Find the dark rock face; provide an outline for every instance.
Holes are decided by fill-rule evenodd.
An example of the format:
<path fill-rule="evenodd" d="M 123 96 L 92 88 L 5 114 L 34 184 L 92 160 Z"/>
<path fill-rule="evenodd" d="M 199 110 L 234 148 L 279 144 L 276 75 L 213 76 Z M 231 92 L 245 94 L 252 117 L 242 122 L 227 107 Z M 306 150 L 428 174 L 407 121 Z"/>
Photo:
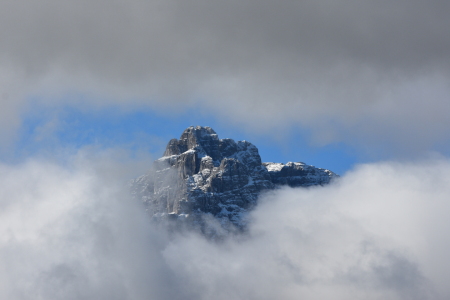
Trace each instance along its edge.
<path fill-rule="evenodd" d="M 150 214 L 154 216 L 170 215 L 177 218 L 194 218 L 206 213 L 212 215 L 217 219 L 221 220 L 222 224 L 229 222 L 241 228 L 245 224 L 245 215 L 255 204 L 260 193 L 266 190 L 271 190 L 283 185 L 288 185 L 292 187 L 318 185 L 326 184 L 337 175 L 330 171 L 299 163 L 290 162 L 286 164 L 272 163 L 262 163 L 258 150 L 254 145 L 246 141 L 235 141 L 231 139 L 219 139 L 215 131 L 209 127 L 197 127 L 188 127 L 182 134 L 179 140 L 175 139 L 170 140 L 167 146 L 163 157 L 155 161 L 152 169 L 146 174 L 134 180 L 131 185 L 132 193 L 145 203 Z"/>
<path fill-rule="evenodd" d="M 291 187 L 307 186 L 328 184 L 337 175 L 329 170 L 314 167 L 301 162 L 288 162 L 287 164 L 277 163 L 263 163 L 269 172 L 272 182 L 276 185 L 287 185 Z"/>

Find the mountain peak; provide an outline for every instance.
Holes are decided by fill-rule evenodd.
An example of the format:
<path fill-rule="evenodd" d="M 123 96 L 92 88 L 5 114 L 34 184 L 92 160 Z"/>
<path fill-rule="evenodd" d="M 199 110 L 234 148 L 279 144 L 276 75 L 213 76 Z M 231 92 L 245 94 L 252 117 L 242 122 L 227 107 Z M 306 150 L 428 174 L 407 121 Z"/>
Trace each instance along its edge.
<path fill-rule="evenodd" d="M 181 139 L 187 138 L 190 135 L 200 136 L 211 135 L 216 135 L 216 133 L 211 127 L 205 126 L 190 126 L 184 130 L 180 138 Z"/>
<path fill-rule="evenodd" d="M 182 133 L 179 140 L 175 139 L 170 140 L 163 155 L 163 156 L 167 156 L 178 155 L 183 153 L 189 150 L 195 150 L 201 152 L 206 155 L 213 157 L 215 160 L 219 158 L 218 156 L 217 149 L 219 141 L 218 137 L 215 131 L 210 127 L 195 126 L 191 126 L 186 129 Z"/>
<path fill-rule="evenodd" d="M 245 215 L 254 207 L 261 192 L 274 189 L 284 185 L 296 187 L 327 184 L 338 175 L 330 171 L 301 163 L 290 162 L 286 164 L 276 163 L 262 163 L 257 147 L 246 141 L 235 141 L 231 139 L 220 139 L 211 127 L 191 126 L 184 130 L 179 139 L 170 140 L 162 157 L 154 162 L 154 167 L 150 172 L 133 181 L 132 186 L 133 193 L 145 203 L 150 214 L 154 216 L 169 216 L 173 218 L 184 218 L 188 217 L 201 223 L 204 214 L 210 214 L 220 221 L 222 225 L 227 224 L 241 228 L 246 224 Z"/>

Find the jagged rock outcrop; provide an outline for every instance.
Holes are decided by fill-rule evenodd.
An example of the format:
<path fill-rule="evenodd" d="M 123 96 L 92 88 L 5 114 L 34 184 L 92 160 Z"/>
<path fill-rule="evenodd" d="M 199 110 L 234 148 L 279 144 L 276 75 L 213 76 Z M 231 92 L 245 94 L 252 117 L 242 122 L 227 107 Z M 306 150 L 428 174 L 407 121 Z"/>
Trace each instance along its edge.
<path fill-rule="evenodd" d="M 328 184 L 336 175 L 331 171 L 326 169 L 316 168 L 313 166 L 307 165 L 302 162 L 288 162 L 287 164 L 277 163 L 262 163 L 266 168 L 270 174 L 271 180 L 275 185 L 287 185 L 291 187 L 307 186 Z"/>
<path fill-rule="evenodd" d="M 292 187 L 328 184 L 337 175 L 328 170 L 316 168 L 302 163 L 262 163 L 258 150 L 254 145 L 246 141 L 235 141 L 231 139 L 219 139 L 215 131 L 209 127 L 191 126 L 184 131 L 179 139 L 170 140 L 162 157 L 154 162 L 153 168 L 146 174 L 132 181 L 132 191 L 134 195 L 145 203 L 150 214 L 154 216 L 170 216 L 174 218 L 190 218 L 197 217 L 202 214 L 210 214 L 224 223 L 230 222 L 239 227 L 245 225 L 244 215 L 255 205 L 261 192 L 274 189 L 283 185 L 288 185 Z"/>

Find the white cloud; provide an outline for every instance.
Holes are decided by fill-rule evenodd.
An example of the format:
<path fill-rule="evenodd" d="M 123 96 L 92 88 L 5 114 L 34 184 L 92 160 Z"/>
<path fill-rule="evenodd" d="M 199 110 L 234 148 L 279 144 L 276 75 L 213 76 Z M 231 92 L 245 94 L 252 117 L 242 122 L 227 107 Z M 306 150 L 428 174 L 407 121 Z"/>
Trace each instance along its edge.
<path fill-rule="evenodd" d="M 149 225 L 147 217 L 137 204 L 130 201 L 128 196 L 124 195 L 123 184 L 116 179 L 123 178 L 122 173 L 110 168 L 104 170 L 104 164 L 91 161 L 84 166 L 82 157 L 71 170 L 49 163 L 30 162 L 18 167 L 1 166 L 2 192 L 0 231 L 1 231 L 0 254 L 1 298 L 10 299 L 143 299 L 143 294 L 150 295 L 160 299 L 178 299 L 170 290 L 171 279 L 166 277 L 168 270 L 161 267 L 160 251 L 165 238 L 154 231 Z M 95 173 L 101 170 L 104 176 Z M 162 269 L 161 273 L 157 272 L 158 268 Z"/>
<path fill-rule="evenodd" d="M 450 192 L 448 182 L 450 167 L 449 161 L 435 161 L 427 163 L 407 164 L 386 163 L 362 166 L 343 177 L 339 183 L 325 188 L 301 189 L 287 189 L 266 196 L 254 214 L 254 222 L 248 240 L 234 241 L 217 246 L 195 240 L 186 239 L 172 245 L 166 250 L 166 258 L 170 257 L 172 266 L 193 280 L 198 289 L 205 292 L 203 299 L 211 298 L 260 299 L 446 299 L 450 292 L 445 282 L 449 275 L 446 254 L 449 244 L 446 212 L 449 208 L 448 196 Z M 181 256 L 178 249 L 183 249 Z"/>
<path fill-rule="evenodd" d="M 19 166 L 0 165 L 0 298 L 13 299 L 284 299 L 448 299 L 450 292 L 447 283 L 450 267 L 446 258 L 450 244 L 448 226 L 450 161 L 441 159 L 412 163 L 382 163 L 360 166 L 344 176 L 333 186 L 306 189 L 284 189 L 266 195 L 253 215 L 253 222 L 247 235 L 215 243 L 193 234 L 168 238 L 149 224 L 147 217 L 138 204 L 130 201 L 122 188 L 124 174 L 130 170 L 113 155 L 91 156 L 81 153 L 66 166 L 42 162 L 30 161 Z"/>

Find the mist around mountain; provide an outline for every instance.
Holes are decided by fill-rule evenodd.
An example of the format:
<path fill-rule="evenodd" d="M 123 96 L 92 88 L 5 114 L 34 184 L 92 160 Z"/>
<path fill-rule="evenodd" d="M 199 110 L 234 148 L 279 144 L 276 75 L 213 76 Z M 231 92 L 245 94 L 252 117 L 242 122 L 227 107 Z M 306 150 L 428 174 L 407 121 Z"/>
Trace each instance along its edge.
<path fill-rule="evenodd" d="M 359 1 L 349 0 L 292 1 L 131 0 L 123 1 L 99 0 L 2 1 L 0 8 L 0 276 L 0 299 L 13 300 L 124 300 L 212 300 L 280 300 L 360 299 L 365 300 L 450 300 L 450 230 L 448 214 L 450 210 L 450 1 L 436 0 Z M 149 171 L 162 153 L 148 155 L 165 146 L 166 138 L 178 137 L 187 124 L 212 124 L 225 137 L 252 140 L 260 149 L 266 155 L 287 149 L 282 163 L 275 155 L 252 168 L 235 155 L 191 155 L 177 138 L 167 159 L 176 182 L 187 189 L 163 190 L 170 185 L 157 183 L 158 192 L 144 201 L 131 198 L 126 183 Z M 227 230 L 221 239 L 211 239 L 200 230 L 166 231 L 151 221 L 154 215 L 164 214 L 178 220 L 199 207 L 209 227 L 218 232 L 225 228 L 222 221 L 237 227 L 238 212 L 246 210 L 245 232 Z M 323 186 L 292 187 L 297 178 L 282 174 L 307 170 L 300 161 L 340 172 L 341 178 Z M 256 206 L 252 197 L 262 183 L 281 187 L 260 192 Z M 249 193 L 239 196 L 227 187 L 231 181 Z M 163 201 L 163 194 L 185 190 L 171 201 Z M 235 142 L 250 151 L 236 152 L 250 155 L 255 149 L 248 144 Z M 304 149 L 288 164 L 292 149 Z M 180 180 L 179 174 L 189 170 L 193 172 Z M 226 176 L 238 170 L 242 176 Z M 197 192 L 201 202 L 191 201 Z"/>
<path fill-rule="evenodd" d="M 3 184 L 0 215 L 0 299 L 99 299 L 103 300 L 120 299 L 193 299 L 251 299 L 305 299 L 309 300 L 334 299 L 391 299 L 395 300 L 418 299 L 444 300 L 450 297 L 448 283 L 450 264 L 447 258 L 450 233 L 448 221 L 450 186 L 450 163 L 447 159 L 437 158 L 411 163 L 389 162 L 361 165 L 329 185 L 293 188 L 286 186 L 263 195 L 249 215 L 251 219 L 246 235 L 231 235 L 217 242 L 193 231 L 170 235 L 154 226 L 140 203 L 130 198 L 124 183 L 132 170 L 150 164 L 151 160 L 128 162 L 123 154 L 94 151 L 80 151 L 66 166 L 56 163 L 33 160 L 14 166 L 0 164 L 0 180 Z M 210 223 L 220 225 L 215 218 L 210 218 Z"/>

